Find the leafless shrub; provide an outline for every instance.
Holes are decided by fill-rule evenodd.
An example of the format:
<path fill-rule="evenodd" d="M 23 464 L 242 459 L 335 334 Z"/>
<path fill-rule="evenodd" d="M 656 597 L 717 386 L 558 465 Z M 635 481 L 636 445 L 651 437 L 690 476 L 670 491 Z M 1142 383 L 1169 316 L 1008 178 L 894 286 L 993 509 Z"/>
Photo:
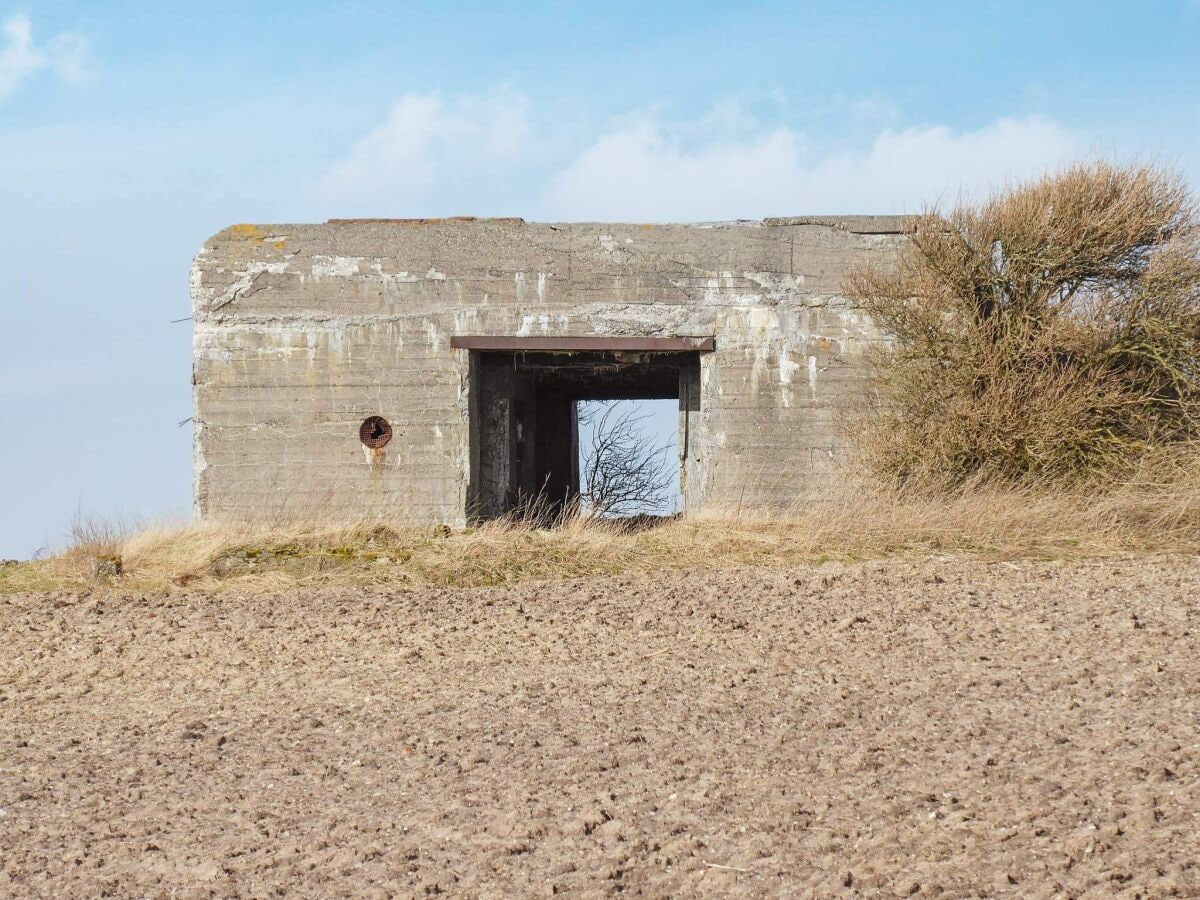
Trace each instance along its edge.
<path fill-rule="evenodd" d="M 853 428 L 860 449 L 873 470 L 905 480 L 959 483 L 978 476 L 1012 481 L 1067 480 L 1128 471 L 1148 449 L 1196 438 L 1200 432 L 1200 219 L 1184 182 L 1149 167 L 1082 164 L 1001 194 L 978 206 L 962 205 L 944 217 L 934 210 L 911 220 L 911 246 L 896 269 L 865 268 L 852 275 L 847 290 L 895 341 L 877 358 L 877 400 Z"/>
<path fill-rule="evenodd" d="M 590 425 L 591 438 L 584 450 L 582 496 L 583 505 L 590 516 L 613 517 L 672 512 L 674 504 L 671 489 L 673 481 L 671 446 L 668 442 L 656 443 L 645 427 L 650 417 L 623 400 L 597 403 L 581 410 L 581 424 Z"/>
<path fill-rule="evenodd" d="M 105 519 L 95 515 L 78 511 L 69 525 L 67 535 L 68 540 L 67 555 L 77 560 L 89 570 L 91 575 L 101 580 L 111 579 L 121 575 L 124 569 L 121 549 L 128 538 L 136 532 L 136 525 L 120 519 Z"/>

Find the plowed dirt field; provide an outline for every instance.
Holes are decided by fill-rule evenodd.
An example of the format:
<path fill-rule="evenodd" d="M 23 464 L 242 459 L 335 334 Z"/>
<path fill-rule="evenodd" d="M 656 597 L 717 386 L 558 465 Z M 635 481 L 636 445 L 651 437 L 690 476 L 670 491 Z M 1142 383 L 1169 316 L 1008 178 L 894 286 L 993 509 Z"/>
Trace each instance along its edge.
<path fill-rule="evenodd" d="M 311 590 L 277 594 L 31 595 L 0 597 L 0 893 L 15 896 L 426 896 L 648 895 L 653 896 L 1199 896 L 1200 887 L 1200 560 L 1157 558 L 1056 563 L 931 559 L 541 583 L 503 589 Z"/>

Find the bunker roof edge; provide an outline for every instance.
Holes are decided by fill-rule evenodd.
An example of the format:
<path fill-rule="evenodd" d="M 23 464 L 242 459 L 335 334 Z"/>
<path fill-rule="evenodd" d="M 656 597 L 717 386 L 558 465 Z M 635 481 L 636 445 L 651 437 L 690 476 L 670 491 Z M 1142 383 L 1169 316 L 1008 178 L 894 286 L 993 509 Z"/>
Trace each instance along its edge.
<path fill-rule="evenodd" d="M 464 216 L 409 218 L 364 217 L 360 218 L 331 218 L 324 222 L 266 223 L 241 223 L 230 225 L 203 242 L 206 248 L 221 237 L 237 237 L 259 241 L 268 240 L 293 228 L 379 226 L 411 227 L 468 226 L 486 226 L 504 228 L 518 228 L 522 226 L 547 227 L 554 229 L 608 227 L 660 227 L 710 229 L 717 228 L 770 228 L 792 226 L 821 226 L 855 234 L 905 234 L 911 216 L 902 214 L 880 214 L 876 215 L 807 215 L 766 217 L 759 219 L 739 219 L 683 222 L 677 221 L 642 222 L 634 221 L 602 221 L 542 222 L 528 221 L 521 217 L 486 217 Z"/>

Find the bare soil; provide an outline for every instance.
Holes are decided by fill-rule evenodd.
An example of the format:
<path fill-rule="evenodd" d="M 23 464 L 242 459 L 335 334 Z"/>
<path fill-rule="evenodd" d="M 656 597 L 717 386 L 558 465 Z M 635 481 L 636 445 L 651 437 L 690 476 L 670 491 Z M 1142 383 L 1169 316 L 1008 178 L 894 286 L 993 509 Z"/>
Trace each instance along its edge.
<path fill-rule="evenodd" d="M 463 895 L 840 896 L 1200 896 L 1200 560 L 1144 558 L 1064 563 L 941 559 L 531 584 L 511 589 L 311 590 L 281 594 L 25 595 L 0 598 L 0 893 L 16 896 Z"/>

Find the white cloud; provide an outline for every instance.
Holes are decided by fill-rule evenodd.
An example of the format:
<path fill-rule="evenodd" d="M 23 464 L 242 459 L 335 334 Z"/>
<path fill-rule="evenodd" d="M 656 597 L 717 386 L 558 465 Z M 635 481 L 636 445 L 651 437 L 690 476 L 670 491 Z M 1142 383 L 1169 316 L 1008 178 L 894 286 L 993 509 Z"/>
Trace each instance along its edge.
<path fill-rule="evenodd" d="M 19 15 L 6 20 L 2 28 L 6 43 L 0 53 L 0 102 L 6 99 L 25 81 L 39 71 L 49 70 L 62 79 L 71 82 L 80 82 L 90 78 L 89 59 L 89 44 L 86 37 L 75 33 L 65 32 L 55 36 L 43 46 L 34 41 L 31 21 L 27 16 Z"/>
<path fill-rule="evenodd" d="M 721 103 L 694 120 L 667 122 L 656 110 L 623 117 L 578 150 L 564 148 L 564 129 L 544 121 L 533 127 L 535 113 L 524 95 L 504 86 L 483 94 L 446 96 L 436 93 L 406 93 L 396 101 L 385 121 L 360 139 L 313 187 L 317 205 L 332 215 L 381 215 L 508 214 L 556 220 L 694 221 L 796 214 L 913 212 L 932 202 L 976 195 L 1010 180 L 1038 174 L 1085 151 L 1082 136 L 1046 117 L 1001 118 L 975 131 L 961 131 L 938 125 L 883 129 L 857 147 L 824 151 L 816 137 L 785 126 L 769 127 L 736 102 Z"/>
<path fill-rule="evenodd" d="M 521 94 L 503 87 L 482 95 L 463 95 L 446 98 L 437 93 L 406 93 L 394 104 L 386 121 L 355 144 L 350 153 L 319 180 L 318 193 L 324 200 L 365 212 L 372 211 L 395 215 L 411 214 L 441 187 L 488 173 L 501 173 L 520 162 L 529 144 L 528 100 Z"/>
<path fill-rule="evenodd" d="M 1022 119 L 1002 118 L 977 131 L 959 132 L 937 125 L 882 131 L 867 148 L 819 155 L 805 136 L 785 126 L 771 130 L 715 130 L 697 140 L 694 124 L 666 125 L 653 119 L 617 128 L 594 142 L 551 181 L 545 199 L 545 211 L 553 218 L 609 220 L 698 220 L 795 214 L 912 212 L 933 201 L 975 194 L 1013 178 L 1037 174 L 1078 154 L 1081 138 L 1052 120 L 1033 115 Z M 706 120 L 717 125 L 727 114 Z"/>

